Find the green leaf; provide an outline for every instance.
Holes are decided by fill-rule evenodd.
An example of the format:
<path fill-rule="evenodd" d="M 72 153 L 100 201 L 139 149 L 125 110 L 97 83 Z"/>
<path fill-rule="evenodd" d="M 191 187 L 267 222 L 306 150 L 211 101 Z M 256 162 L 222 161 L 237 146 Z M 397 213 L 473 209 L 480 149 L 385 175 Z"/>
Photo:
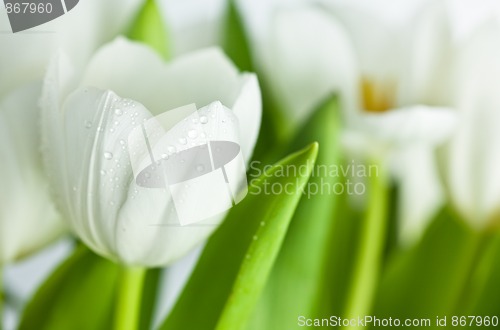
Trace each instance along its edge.
<path fill-rule="evenodd" d="M 334 215 L 335 219 L 332 230 L 329 235 L 329 243 L 326 248 L 326 258 L 329 262 L 325 266 L 324 276 L 322 281 L 324 288 L 323 294 L 321 300 L 313 317 L 318 317 L 323 318 L 332 315 L 341 315 L 344 313 L 356 263 L 356 259 L 361 242 L 360 232 L 362 231 L 364 212 L 356 205 L 352 205 L 351 197 L 346 192 L 339 197 Z M 343 160 L 341 166 L 348 166 L 350 162 Z M 348 179 L 342 176 L 342 180 Z"/>
<path fill-rule="evenodd" d="M 416 317 L 421 318 L 449 315 L 455 311 L 462 297 L 463 288 L 468 280 L 472 264 L 477 256 L 477 245 L 478 241 L 476 235 L 453 215 L 448 209 L 444 209 L 431 224 L 421 241 L 417 245 L 406 251 L 402 251 L 390 261 L 379 287 L 375 308 L 375 315 L 382 317 L 391 316 L 391 317 L 408 318 Z"/>
<path fill-rule="evenodd" d="M 127 35 L 132 40 L 142 42 L 148 45 L 155 50 L 166 60 L 170 58 L 170 43 L 168 33 L 163 23 L 163 19 L 155 0 L 147 0 L 135 19 Z"/>
<path fill-rule="evenodd" d="M 251 49 L 250 39 L 246 29 L 238 7 L 234 0 L 227 0 L 225 19 L 222 32 L 222 47 L 225 52 L 241 71 L 257 72 L 262 93 L 263 109 L 262 125 L 260 129 L 259 138 L 256 145 L 254 153 L 254 159 L 268 160 L 276 155 L 276 150 L 283 150 L 281 148 L 290 134 L 290 128 L 284 115 L 284 111 L 279 107 L 279 103 L 274 98 L 264 78 L 264 74 L 256 67 Z"/>
<path fill-rule="evenodd" d="M 369 188 L 366 213 L 360 234 L 358 253 L 356 257 L 350 290 L 343 315 L 350 318 L 362 315 L 368 315 L 372 310 L 373 302 L 381 271 L 386 243 L 387 224 L 388 216 L 387 210 L 388 202 L 388 194 L 389 188 L 387 176 L 382 166 L 377 163 L 370 163 L 369 166 L 375 165 L 378 169 L 376 175 L 370 175 L 369 180 Z"/>
<path fill-rule="evenodd" d="M 293 148 L 317 140 L 321 146 L 316 163 L 315 170 L 305 190 L 307 195 L 301 200 L 291 223 L 283 245 L 253 319 L 252 329 L 290 329 L 297 328 L 297 316 L 302 315 L 311 316 L 317 314 L 317 308 L 326 289 L 328 280 L 325 276 L 325 268 L 329 264 L 328 255 L 328 247 L 335 221 L 334 214 L 338 197 L 332 190 L 339 181 L 340 177 L 331 172 L 340 163 L 340 151 L 339 138 L 340 128 L 339 105 L 337 96 L 332 96 L 327 101 L 320 105 L 299 133 L 296 139 L 292 144 Z"/>
<path fill-rule="evenodd" d="M 209 240 L 192 275 L 172 312 L 160 329 L 206 329 L 233 330 L 244 329 L 263 288 L 282 243 L 290 221 L 311 173 L 319 149 L 316 143 L 284 159 L 251 182 L 247 198 L 232 209 L 225 221 Z M 287 187 L 287 193 L 270 194 L 270 187 Z M 288 175 L 284 175 L 286 168 L 302 169 L 302 171 L 289 171 Z"/>
<path fill-rule="evenodd" d="M 96 255 L 84 246 L 79 246 L 71 256 L 61 264 L 39 289 L 24 311 L 19 329 L 24 330 L 36 329 L 41 330 L 65 330 L 70 329 L 75 330 L 100 329 L 107 330 L 111 328 L 113 309 L 113 303 L 119 272 L 119 266 Z"/>
<path fill-rule="evenodd" d="M 226 53 L 241 71 L 254 71 L 253 62 L 249 43 L 245 29 L 240 15 L 237 6 L 233 0 L 228 0 L 225 17 L 224 27 L 222 39 L 222 46 Z"/>
<path fill-rule="evenodd" d="M 470 305 L 468 309 L 464 311 L 462 310 L 460 315 L 500 316 L 500 263 L 497 261 L 500 260 L 500 234 L 496 232 L 486 240 L 490 241 L 489 247 L 485 249 L 484 257 L 482 261 L 478 266 L 477 273 L 475 278 L 477 293 L 476 295 L 471 297 L 468 302 Z"/>
<path fill-rule="evenodd" d="M 288 121 L 277 101 L 272 94 L 262 75 L 259 75 L 260 84 L 262 95 L 262 104 L 263 110 L 262 117 L 262 121 L 257 142 L 253 155 L 253 159 L 261 160 L 266 163 L 271 163 L 271 161 L 277 159 L 277 155 L 281 155 L 289 139 L 291 129 Z"/>

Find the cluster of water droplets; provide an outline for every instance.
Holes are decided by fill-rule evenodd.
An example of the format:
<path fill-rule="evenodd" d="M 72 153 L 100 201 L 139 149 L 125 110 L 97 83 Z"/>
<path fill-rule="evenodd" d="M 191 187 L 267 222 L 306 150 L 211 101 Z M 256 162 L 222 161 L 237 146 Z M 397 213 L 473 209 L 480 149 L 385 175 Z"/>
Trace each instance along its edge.
<path fill-rule="evenodd" d="M 119 99 L 116 97 L 112 99 L 112 105 L 109 110 L 106 127 L 108 131 L 106 135 L 102 137 L 105 142 L 102 144 L 105 146 L 102 156 L 103 161 L 101 167 L 100 173 L 101 177 L 101 188 L 111 190 L 109 205 L 114 207 L 117 203 L 114 196 L 120 196 L 120 194 L 115 194 L 116 191 L 127 188 L 127 183 L 123 181 L 128 180 L 130 172 L 130 161 L 127 150 L 128 146 L 127 137 L 130 127 L 136 125 L 139 117 L 139 113 L 136 108 L 136 103 L 128 99 Z M 105 132 L 102 128 L 98 127 L 97 132 Z M 136 198 L 138 190 L 131 198 Z M 106 142 L 110 141 L 113 143 Z"/>

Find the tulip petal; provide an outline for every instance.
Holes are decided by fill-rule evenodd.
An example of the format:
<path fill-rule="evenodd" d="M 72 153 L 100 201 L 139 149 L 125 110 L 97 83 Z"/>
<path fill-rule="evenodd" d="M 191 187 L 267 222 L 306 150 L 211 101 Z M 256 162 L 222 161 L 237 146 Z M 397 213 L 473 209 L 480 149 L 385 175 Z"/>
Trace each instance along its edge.
<path fill-rule="evenodd" d="M 425 230 L 435 214 L 444 203 L 444 193 L 442 185 L 439 178 L 435 156 L 435 149 L 427 145 L 418 145 L 399 150 L 393 154 L 391 161 L 391 165 L 400 184 L 400 197 L 398 215 L 400 220 L 398 225 L 400 241 L 404 244 L 411 244 L 421 238 Z"/>
<path fill-rule="evenodd" d="M 39 152 L 39 129 L 38 124 L 39 114 L 37 104 L 40 91 L 40 84 L 31 84 L 14 91 L 6 96 L 0 104 L 0 156 L 1 162 L 0 174 L 2 182 L 0 193 L 0 264 L 17 259 L 47 244 L 64 232 L 65 228 L 50 198 L 48 182 L 43 170 L 41 158 Z"/>
<path fill-rule="evenodd" d="M 393 145 L 399 146 L 417 143 L 423 143 L 433 145 L 438 145 L 443 143 L 451 135 L 456 124 L 457 119 L 453 109 L 445 108 L 418 106 L 412 107 L 400 108 L 380 114 L 365 114 L 362 119 L 361 128 L 379 141 Z"/>
<path fill-rule="evenodd" d="M 123 29 L 140 4 L 141 0 L 112 0 L 104 2 L 97 0 L 87 0 L 79 2 L 77 6 L 66 14 L 54 20 L 25 32 L 12 34 L 5 14 L 0 15 L 0 43 L 2 47 L 0 54 L 0 96 L 15 87 L 37 79 L 43 75 L 51 57 L 58 48 L 62 48 L 70 54 L 72 60 L 80 65 L 88 59 L 98 46 L 111 38 Z"/>
<path fill-rule="evenodd" d="M 263 42 L 260 60 L 263 72 L 267 72 L 266 77 L 274 88 L 274 92 L 292 121 L 297 124 L 306 118 L 317 105 L 330 94 L 338 91 L 342 96 L 342 107 L 348 116 L 357 110 L 358 86 L 356 61 L 353 48 L 348 38 L 347 31 L 332 17 L 320 10 L 311 8 L 307 9 L 302 9 L 284 10 L 277 13 L 271 26 L 271 32 L 268 38 Z"/>
<path fill-rule="evenodd" d="M 438 1 L 430 3 L 425 7 L 424 11 L 415 24 L 414 32 L 410 38 L 411 42 L 407 59 L 407 73 L 402 77 L 401 82 L 402 87 L 400 103 L 404 104 L 410 104 L 423 103 L 436 106 L 446 104 L 450 104 L 450 94 L 452 83 L 450 74 L 452 65 L 451 59 L 454 50 L 452 46 L 452 33 L 449 21 L 450 21 L 449 14 L 446 10 L 443 2 Z"/>
<path fill-rule="evenodd" d="M 457 131 L 444 154 L 444 176 L 448 185 L 450 195 L 455 205 L 473 226 L 481 228 L 497 219 L 500 211 L 500 176 L 498 170 L 500 163 L 500 149 L 498 143 L 500 139 L 500 110 L 499 84 L 500 68 L 498 60 L 500 56 L 500 25 L 495 21 L 485 23 L 481 29 L 477 30 L 474 36 L 459 49 L 456 67 L 456 104 L 460 115 L 460 119 Z"/>
<path fill-rule="evenodd" d="M 118 37 L 115 41 L 104 47 L 96 54 L 90 63 L 83 79 L 82 85 L 112 90 L 120 95 L 125 95 L 143 104 L 155 115 L 189 104 L 194 103 L 199 107 L 218 101 L 232 109 L 244 125 L 241 125 L 241 142 L 244 155 L 248 157 L 252 154 L 261 120 L 261 111 L 260 92 L 255 75 L 249 74 L 240 75 L 236 68 L 219 49 L 213 48 L 198 51 L 182 57 L 167 64 L 156 54 L 145 46 Z"/>
<path fill-rule="evenodd" d="M 412 107 L 397 109 L 380 114 L 365 114 L 361 119 L 359 130 L 347 133 L 345 141 L 347 148 L 361 155 L 384 159 L 392 174 L 401 186 L 400 208 L 399 213 L 401 220 L 400 238 L 402 242 L 409 243 L 420 237 L 431 216 L 441 204 L 443 199 L 443 192 L 437 174 L 437 167 L 434 155 L 436 149 L 450 138 L 458 122 L 453 109 L 421 106 Z"/>

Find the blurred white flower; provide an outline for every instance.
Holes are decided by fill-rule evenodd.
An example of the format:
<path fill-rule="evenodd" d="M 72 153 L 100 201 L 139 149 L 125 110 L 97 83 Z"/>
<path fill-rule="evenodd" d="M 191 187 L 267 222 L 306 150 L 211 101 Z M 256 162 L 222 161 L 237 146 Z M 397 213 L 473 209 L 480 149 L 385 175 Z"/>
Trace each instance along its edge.
<path fill-rule="evenodd" d="M 78 4 L 73 10 L 51 22 L 23 32 L 12 34 L 6 13 L 0 16 L 0 101 L 0 121 L 1 149 L 0 178 L 2 182 L 0 189 L 0 265 L 15 260 L 35 251 L 51 241 L 63 232 L 66 228 L 60 219 L 50 198 L 48 183 L 44 174 L 40 155 L 39 116 L 38 102 L 40 95 L 42 79 L 50 58 L 58 48 L 66 48 L 77 63 L 81 63 L 102 43 L 124 29 L 140 2 L 139 0 L 111 1 L 85 0 Z"/>
<path fill-rule="evenodd" d="M 269 26 L 269 32 L 258 46 L 258 62 L 268 84 L 282 108 L 287 111 L 287 117 L 295 126 L 306 118 L 317 104 L 334 90 L 341 92 L 343 106 L 351 111 L 357 108 L 359 103 L 356 95 L 357 73 L 356 56 L 346 29 L 326 12 L 317 8 L 302 7 L 292 9 L 286 8 L 276 11 Z"/>
<path fill-rule="evenodd" d="M 166 65 L 150 48 L 119 38 L 99 50 L 91 60 L 80 79 L 62 55 L 51 65 L 45 83 L 42 104 L 44 117 L 43 124 L 48 170 L 62 210 L 77 235 L 92 249 L 103 256 L 128 264 L 148 266 L 166 265 L 183 256 L 207 237 L 222 219 L 222 214 L 206 221 L 215 225 L 178 226 L 169 221 L 175 214 L 167 194 L 161 189 L 143 188 L 136 183 L 129 160 L 135 157 L 126 146 L 130 134 L 137 125 L 168 110 L 194 103 L 205 106 L 217 101 L 233 110 L 235 120 L 227 122 L 228 130 L 239 131 L 241 151 L 248 158 L 252 153 L 260 126 L 261 110 L 260 92 L 255 74 L 240 74 L 219 49 L 206 49 L 181 57 Z M 185 144 L 189 141 L 179 139 L 179 143 Z"/>
<path fill-rule="evenodd" d="M 389 19 L 384 6 L 369 6 L 362 3 L 355 5 L 329 3 L 327 9 L 306 7 L 285 8 L 277 12 L 264 48 L 269 50 L 260 58 L 269 74 L 274 91 L 284 104 L 284 108 L 299 122 L 328 94 L 334 91 L 340 93 L 347 130 L 345 140 L 346 146 L 371 157 L 378 158 L 389 167 L 393 176 L 400 183 L 400 234 L 403 242 L 417 238 L 443 199 L 433 154 L 436 147 L 444 142 L 452 132 L 455 121 L 454 111 L 441 106 L 440 100 L 429 102 L 436 90 L 426 87 L 434 79 L 433 70 L 442 58 L 432 51 L 438 44 L 441 50 L 448 45 L 445 30 L 441 33 L 442 26 L 447 22 L 441 5 L 425 5 L 425 0 L 413 5 L 414 11 L 405 13 L 405 19 Z M 438 91 L 444 90 L 439 84 L 443 80 L 436 80 L 432 86 L 439 85 Z M 443 92 L 436 94 L 442 97 Z"/>
<path fill-rule="evenodd" d="M 39 130 L 37 121 L 39 109 L 36 105 L 40 94 L 40 84 L 33 83 L 10 93 L 0 101 L 0 159 L 0 175 L 2 182 L 0 190 L 0 264 L 15 260 L 29 254 L 50 242 L 63 232 L 64 228 L 49 196 L 49 187 L 44 174 L 40 155 L 39 144 L 40 138 L 38 134 Z"/>
<path fill-rule="evenodd" d="M 498 169 L 500 168 L 500 77 L 500 22 L 497 18 L 485 21 L 457 47 L 453 73 L 453 102 L 460 115 L 460 119 L 457 130 L 449 144 L 447 144 L 442 153 L 442 175 L 445 180 L 448 192 L 454 206 L 467 221 L 475 228 L 482 229 L 489 227 L 498 226 L 500 217 L 500 177 Z"/>
<path fill-rule="evenodd" d="M 112 0 L 103 2 L 98 0 L 86 0 L 80 2 L 69 12 L 49 22 L 19 33 L 12 33 L 7 15 L 0 15 L 0 43 L 2 50 L 0 54 L 0 97 L 9 90 L 30 81 L 40 80 L 46 69 L 47 64 L 57 49 L 62 48 L 68 53 L 76 64 L 82 65 L 99 46 L 108 41 L 127 28 L 143 0 Z"/>

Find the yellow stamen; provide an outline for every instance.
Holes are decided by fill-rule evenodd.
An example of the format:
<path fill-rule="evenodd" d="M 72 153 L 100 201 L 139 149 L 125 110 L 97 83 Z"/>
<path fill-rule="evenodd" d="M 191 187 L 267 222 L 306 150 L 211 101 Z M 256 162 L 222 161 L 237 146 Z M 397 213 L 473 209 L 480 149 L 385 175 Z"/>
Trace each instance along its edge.
<path fill-rule="evenodd" d="M 392 81 L 376 81 L 371 79 L 363 78 L 361 81 L 361 94 L 364 110 L 368 112 L 374 112 L 378 113 L 387 111 L 395 106 L 396 90 L 396 84 Z"/>

